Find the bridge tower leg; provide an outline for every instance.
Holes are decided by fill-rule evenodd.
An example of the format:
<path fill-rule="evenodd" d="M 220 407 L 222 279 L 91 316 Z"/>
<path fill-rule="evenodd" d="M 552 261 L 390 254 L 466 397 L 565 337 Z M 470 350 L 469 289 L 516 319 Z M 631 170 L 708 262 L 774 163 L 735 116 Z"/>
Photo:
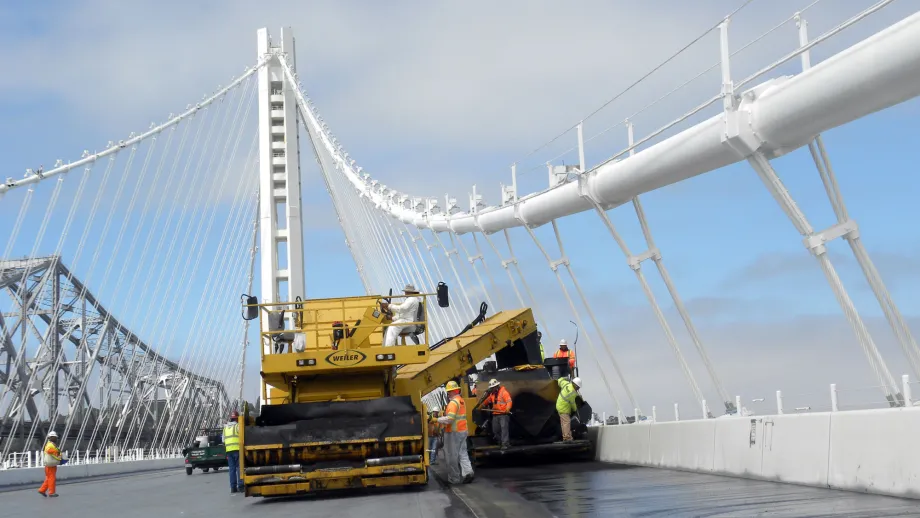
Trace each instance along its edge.
<path fill-rule="evenodd" d="M 260 208 L 261 302 L 277 302 L 292 301 L 305 295 L 301 184 L 299 149 L 298 113 L 294 90 L 298 86 L 289 84 L 275 56 L 258 73 Z M 292 68 L 296 63 L 293 33 L 290 28 L 282 28 L 280 41 L 272 42 L 266 27 L 257 31 L 258 59 L 268 54 L 285 53 Z M 270 344 L 262 343 L 264 349 L 270 349 Z M 265 397 L 271 396 L 267 391 Z"/>

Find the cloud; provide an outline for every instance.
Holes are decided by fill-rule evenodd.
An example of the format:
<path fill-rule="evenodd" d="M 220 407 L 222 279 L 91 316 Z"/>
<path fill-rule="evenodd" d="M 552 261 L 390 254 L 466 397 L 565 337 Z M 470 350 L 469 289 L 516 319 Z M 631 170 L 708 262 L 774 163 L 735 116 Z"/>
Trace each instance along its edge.
<path fill-rule="evenodd" d="M 400 190 L 413 191 L 414 182 L 437 176 L 432 192 L 449 189 L 461 196 L 473 182 L 488 183 L 487 198 L 497 198 L 493 174 L 608 100 L 709 27 L 739 3 L 662 1 L 651 6 L 604 2 L 553 4 L 470 2 L 459 5 L 440 5 L 356 3 L 281 2 L 271 8 L 246 2 L 208 2 L 193 4 L 171 1 L 150 5 L 89 0 L 78 7 L 63 6 L 40 15 L 32 7 L 5 8 L 7 20 L 37 20 L 26 24 L 9 23 L 0 57 L 7 69 L 18 71 L 0 78 L 0 94 L 37 110 L 51 103 L 72 120 L 91 121 L 94 128 L 79 146 L 88 147 L 141 128 L 199 99 L 255 61 L 255 29 L 292 25 L 298 42 L 297 65 L 307 87 L 330 124 L 365 168 Z M 589 136 L 619 121 L 718 61 L 716 34 L 711 34 L 588 123 Z M 717 69 L 636 120 L 637 131 L 646 133 L 718 91 Z M 750 7 L 733 19 L 733 45 L 737 47 L 805 5 L 805 0 L 787 0 L 782 6 Z M 787 27 L 732 59 L 739 77 L 796 46 L 794 31 Z M 865 6 L 856 0 L 810 10 L 809 19 L 819 31 Z M 821 48 L 838 49 L 855 35 L 862 37 L 879 28 L 874 19 L 895 20 L 909 8 L 897 5 Z M 592 142 L 588 151 L 596 161 L 624 145 L 625 133 L 619 130 Z M 571 134 L 531 159 L 533 167 L 575 143 Z M 51 70 L 58 80 L 22 81 L 26 77 L 46 77 Z"/>
<path fill-rule="evenodd" d="M 736 292 L 746 290 L 752 286 L 773 283 L 794 283 L 805 282 L 812 286 L 822 283 L 826 283 L 819 262 L 805 249 L 796 253 L 772 252 L 759 255 L 752 262 L 727 276 L 719 287 L 720 292 Z M 920 273 L 916 267 L 917 259 L 920 254 L 916 251 L 897 252 L 881 250 L 869 252 L 872 262 L 890 289 L 896 289 L 903 284 L 916 282 Z M 861 267 L 848 247 L 840 246 L 840 250 L 828 250 L 828 257 L 840 275 L 861 280 L 860 290 L 870 290 L 865 282 Z"/>

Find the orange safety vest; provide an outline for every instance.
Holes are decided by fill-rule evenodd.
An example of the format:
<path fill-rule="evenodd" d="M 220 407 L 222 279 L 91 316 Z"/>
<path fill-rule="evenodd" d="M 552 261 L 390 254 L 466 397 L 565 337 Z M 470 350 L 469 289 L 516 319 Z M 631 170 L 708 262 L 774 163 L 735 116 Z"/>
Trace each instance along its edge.
<path fill-rule="evenodd" d="M 456 396 L 455 398 L 451 399 L 446 409 L 445 415 L 452 418 L 453 422 L 444 427 L 444 431 L 448 433 L 455 432 L 468 432 L 465 402 L 460 396 Z"/>
<path fill-rule="evenodd" d="M 554 354 L 554 358 L 569 358 L 569 367 L 574 369 L 575 365 L 575 356 L 574 352 L 570 349 L 567 351 L 563 351 L 560 349 Z"/>
<path fill-rule="evenodd" d="M 512 399 L 509 392 L 501 385 L 497 393 L 491 393 L 484 402 L 484 404 L 492 403 L 493 415 L 509 414 L 512 406 Z"/>

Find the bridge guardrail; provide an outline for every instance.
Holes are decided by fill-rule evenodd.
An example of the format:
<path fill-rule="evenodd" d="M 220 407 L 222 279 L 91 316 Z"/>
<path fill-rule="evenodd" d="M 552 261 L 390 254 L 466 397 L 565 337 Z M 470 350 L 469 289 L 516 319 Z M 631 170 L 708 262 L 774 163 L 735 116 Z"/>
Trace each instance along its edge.
<path fill-rule="evenodd" d="M 183 458 L 180 450 L 158 449 L 147 450 L 138 448 L 119 452 L 117 449 L 86 451 L 77 450 L 73 452 L 64 451 L 68 457 L 68 466 L 88 465 L 171 459 Z M 42 467 L 42 450 L 9 453 L 0 466 L 0 471 L 17 469 Z"/>

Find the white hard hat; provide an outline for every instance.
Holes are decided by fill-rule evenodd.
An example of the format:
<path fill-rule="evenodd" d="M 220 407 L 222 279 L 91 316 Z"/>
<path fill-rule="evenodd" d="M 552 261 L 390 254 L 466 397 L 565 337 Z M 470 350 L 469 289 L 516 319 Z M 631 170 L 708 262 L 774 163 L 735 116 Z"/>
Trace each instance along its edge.
<path fill-rule="evenodd" d="M 561 339 L 559 345 L 562 346 L 568 346 L 568 344 L 566 340 L 565 339 Z"/>
<path fill-rule="evenodd" d="M 580 377 L 576 377 L 574 378 L 573 378 L 572 382 L 576 387 L 581 388 L 582 384 Z"/>
<path fill-rule="evenodd" d="M 500 384 L 497 379 L 494 379 L 494 378 L 490 380 L 488 386 L 490 389 L 496 387 L 500 385 Z"/>
<path fill-rule="evenodd" d="M 56 438 L 58 437 L 57 433 L 55 431 L 51 431 L 48 435 L 49 438 L 53 437 Z"/>

